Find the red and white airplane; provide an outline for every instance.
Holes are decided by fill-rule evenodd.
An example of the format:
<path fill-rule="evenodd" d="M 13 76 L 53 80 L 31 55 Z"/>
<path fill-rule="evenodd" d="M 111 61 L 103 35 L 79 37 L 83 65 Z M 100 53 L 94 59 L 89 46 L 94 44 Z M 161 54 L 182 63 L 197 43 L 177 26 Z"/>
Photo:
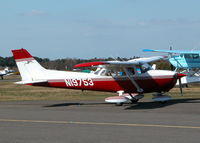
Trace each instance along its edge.
<path fill-rule="evenodd" d="M 65 71 L 49 70 L 42 67 L 33 57 L 27 50 L 23 49 L 18 49 L 16 50 L 12 50 L 13 55 L 17 65 L 23 81 L 17 82 L 19 84 L 23 84 L 37 86 L 41 86 L 54 87 L 76 89 L 101 91 L 116 92 L 120 96 L 109 97 L 105 99 L 106 102 L 115 103 L 121 105 L 126 102 L 135 102 L 144 97 L 143 93 L 155 92 L 153 100 L 156 101 L 164 102 L 170 99 L 170 96 L 166 96 L 164 93 L 169 91 L 176 83 L 176 81 L 185 75 L 173 71 L 159 70 L 153 70 L 148 63 L 165 58 L 162 56 L 158 56 L 146 58 L 142 58 L 125 61 L 105 61 L 85 63 L 76 65 L 75 68 L 88 67 L 93 66 L 97 66 L 97 70 L 95 72 L 91 73 Z"/>

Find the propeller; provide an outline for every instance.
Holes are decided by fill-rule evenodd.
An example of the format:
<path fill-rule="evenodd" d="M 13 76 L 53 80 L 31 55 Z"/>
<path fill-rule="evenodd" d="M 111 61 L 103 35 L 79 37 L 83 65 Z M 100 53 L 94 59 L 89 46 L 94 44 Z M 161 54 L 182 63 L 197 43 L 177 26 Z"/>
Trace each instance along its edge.
<path fill-rule="evenodd" d="M 173 72 L 174 68 L 173 65 L 170 63 L 170 68 Z M 171 54 L 170 52 L 169 57 L 172 58 L 172 53 Z M 172 46 L 170 46 L 170 50 L 172 50 Z"/>
<path fill-rule="evenodd" d="M 179 82 L 179 87 L 181 95 L 182 97 L 183 95 L 182 85 L 181 78 L 187 75 L 181 73 L 177 73 L 177 78 Z"/>
<path fill-rule="evenodd" d="M 183 92 L 182 87 L 181 78 L 178 79 L 179 83 L 179 87 L 181 95 L 182 96 L 183 96 Z"/>

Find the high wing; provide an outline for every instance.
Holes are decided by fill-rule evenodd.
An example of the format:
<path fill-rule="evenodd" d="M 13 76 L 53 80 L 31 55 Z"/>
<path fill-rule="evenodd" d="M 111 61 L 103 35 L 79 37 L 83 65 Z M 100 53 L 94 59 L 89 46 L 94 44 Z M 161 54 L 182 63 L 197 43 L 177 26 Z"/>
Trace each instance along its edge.
<path fill-rule="evenodd" d="M 148 49 L 144 49 L 143 52 L 156 52 L 167 53 L 171 53 L 184 54 L 200 54 L 200 51 L 198 50 L 193 50 L 189 51 L 188 49 L 188 51 L 184 50 L 160 50 Z"/>
<path fill-rule="evenodd" d="M 100 65 L 115 66 L 125 66 L 140 65 L 146 63 L 148 63 L 164 59 L 167 57 L 165 56 L 152 56 L 154 57 L 142 58 L 134 59 L 126 61 L 103 61 L 91 62 L 78 64 L 74 66 L 74 68 L 87 67 L 97 66 Z"/>
<path fill-rule="evenodd" d="M 139 64 L 144 63 L 149 63 L 154 62 L 160 60 L 164 60 L 168 58 L 167 56 L 152 56 L 154 57 L 142 58 L 134 59 L 127 61 L 129 62 L 136 61 L 134 62 L 139 62 Z"/>

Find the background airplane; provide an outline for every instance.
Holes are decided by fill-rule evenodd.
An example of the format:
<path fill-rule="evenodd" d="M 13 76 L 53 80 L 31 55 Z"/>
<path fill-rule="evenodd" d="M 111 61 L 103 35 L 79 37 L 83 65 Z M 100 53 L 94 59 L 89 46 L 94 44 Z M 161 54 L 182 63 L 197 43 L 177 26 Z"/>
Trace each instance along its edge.
<path fill-rule="evenodd" d="M 3 81 L 4 78 L 2 77 L 9 75 L 10 75 L 15 71 L 13 70 L 9 70 L 7 66 L 5 69 L 0 71 L 0 76 Z"/>
<path fill-rule="evenodd" d="M 12 50 L 13 55 L 22 78 L 22 81 L 16 83 L 20 84 L 24 84 L 36 86 L 41 86 L 54 87 L 76 89 L 101 91 L 116 92 L 119 96 L 110 97 L 105 99 L 106 102 L 121 104 L 125 102 L 135 102 L 144 97 L 143 93 L 156 92 L 153 97 L 154 101 L 158 101 L 165 102 L 171 98 L 164 93 L 169 91 L 181 77 L 186 76 L 177 72 L 162 70 L 153 70 L 147 62 L 153 62 L 159 60 L 163 58 L 163 56 L 158 56 L 146 58 L 142 58 L 126 61 L 105 61 L 85 63 L 76 65 L 75 68 L 97 66 L 97 70 L 95 72 L 91 73 L 65 71 L 49 70 L 42 67 L 33 57 L 27 50 L 23 49 L 19 49 L 17 50 Z"/>
<path fill-rule="evenodd" d="M 175 71 L 186 74 L 187 76 L 181 79 L 183 85 L 184 84 L 192 83 L 196 82 L 200 82 L 200 51 L 198 50 L 193 50 L 189 51 L 183 50 L 159 50 L 147 49 L 142 50 L 145 52 L 154 52 L 167 53 L 169 54 L 169 58 L 168 59 L 172 66 L 173 65 L 175 67 Z"/>

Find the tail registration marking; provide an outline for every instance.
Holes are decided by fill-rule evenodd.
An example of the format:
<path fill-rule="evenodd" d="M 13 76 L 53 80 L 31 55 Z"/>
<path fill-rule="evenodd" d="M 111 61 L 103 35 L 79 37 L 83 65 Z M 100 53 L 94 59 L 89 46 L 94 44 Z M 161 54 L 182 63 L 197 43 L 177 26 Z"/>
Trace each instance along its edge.
<path fill-rule="evenodd" d="M 86 79 L 78 79 L 80 80 L 76 79 L 65 79 L 66 86 L 70 87 L 73 86 L 77 86 L 75 87 L 79 86 L 83 86 L 81 85 L 88 86 L 94 86 L 94 83 L 92 79 L 88 78 Z"/>

